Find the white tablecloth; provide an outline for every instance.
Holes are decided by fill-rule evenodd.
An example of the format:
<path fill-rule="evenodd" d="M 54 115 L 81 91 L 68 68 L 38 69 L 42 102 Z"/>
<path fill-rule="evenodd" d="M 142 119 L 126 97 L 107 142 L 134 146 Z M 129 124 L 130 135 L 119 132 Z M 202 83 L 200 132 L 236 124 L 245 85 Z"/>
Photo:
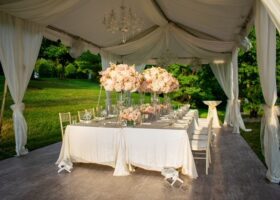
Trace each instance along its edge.
<path fill-rule="evenodd" d="M 159 129 L 150 129 L 132 128 L 124 129 L 126 146 L 127 158 L 127 163 L 129 164 L 149 170 L 161 171 L 165 167 L 182 168 L 182 173 L 189 176 L 193 178 L 197 178 L 197 173 L 191 149 L 188 135 L 185 130 Z"/>
<path fill-rule="evenodd" d="M 74 162 L 86 163 L 94 163 L 106 165 L 114 167 L 114 176 L 120 176 L 129 175 L 128 164 L 150 170 L 160 171 L 165 167 L 182 168 L 182 173 L 191 177 L 192 178 L 197 178 L 197 173 L 189 141 L 188 131 L 193 131 L 191 127 L 195 127 L 196 120 L 194 120 L 186 130 L 182 129 L 169 129 L 147 128 L 119 128 L 99 127 L 79 125 L 71 125 L 67 126 L 65 133 L 59 158 L 57 162 L 60 168 L 67 167 L 65 168 L 71 169 Z"/>

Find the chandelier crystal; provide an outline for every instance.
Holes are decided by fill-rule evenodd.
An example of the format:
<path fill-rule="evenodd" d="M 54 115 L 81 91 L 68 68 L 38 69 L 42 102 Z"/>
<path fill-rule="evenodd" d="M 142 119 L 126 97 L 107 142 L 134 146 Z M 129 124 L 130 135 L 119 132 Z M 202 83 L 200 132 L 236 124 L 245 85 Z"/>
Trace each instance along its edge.
<path fill-rule="evenodd" d="M 130 7 L 127 7 L 122 3 L 120 7 L 119 14 L 113 9 L 108 13 L 105 14 L 103 21 L 103 23 L 107 31 L 112 33 L 113 34 L 119 32 L 123 33 L 122 34 L 122 43 L 125 43 L 129 34 L 133 36 L 137 33 L 141 31 L 142 26 L 142 22 L 140 18 L 134 13 Z"/>

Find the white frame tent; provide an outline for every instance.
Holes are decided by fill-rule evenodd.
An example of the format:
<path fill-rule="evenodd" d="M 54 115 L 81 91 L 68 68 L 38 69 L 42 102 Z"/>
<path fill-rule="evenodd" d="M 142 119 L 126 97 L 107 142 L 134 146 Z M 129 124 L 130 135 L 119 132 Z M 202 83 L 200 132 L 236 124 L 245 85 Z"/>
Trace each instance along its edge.
<path fill-rule="evenodd" d="M 14 102 L 12 106 L 16 144 L 16 151 L 18 156 L 28 153 L 25 147 L 27 139 L 27 126 L 22 112 L 24 108 L 22 100 L 38 55 L 43 36 L 53 40 L 59 39 L 65 44 L 71 46 L 71 55 L 76 56 L 80 55 L 82 51 L 88 49 L 95 53 L 101 53 L 103 69 L 107 67 L 109 62 L 122 62 L 136 65 L 140 69 L 147 63 L 160 57 L 163 52 L 168 49 L 177 56 L 181 63 L 187 63 L 192 58 L 199 58 L 205 63 L 209 63 L 214 74 L 228 98 L 227 110 L 224 123 L 233 126 L 234 132 L 239 133 L 239 128 L 246 130 L 240 112 L 240 107 L 238 99 L 238 48 L 248 46 L 246 35 L 255 22 L 257 41 L 257 50 L 259 70 L 263 94 L 266 104 L 264 108 L 265 112 L 262 121 L 261 135 L 263 139 L 263 146 L 266 164 L 268 168 L 267 177 L 271 182 L 279 183 L 280 178 L 279 125 L 275 104 L 277 98 L 276 79 L 275 75 L 276 69 L 276 28 L 280 31 L 280 0 L 181 0 L 170 1 L 166 0 L 127 0 L 125 3 L 133 8 L 143 21 L 143 30 L 135 36 L 129 36 L 125 44 L 120 43 L 121 34 L 113 35 L 107 32 L 102 23 L 103 15 L 111 9 L 119 7 L 123 0 L 0 0 L 0 59 L 10 92 Z M 217 64 L 217 60 L 224 61 Z"/>

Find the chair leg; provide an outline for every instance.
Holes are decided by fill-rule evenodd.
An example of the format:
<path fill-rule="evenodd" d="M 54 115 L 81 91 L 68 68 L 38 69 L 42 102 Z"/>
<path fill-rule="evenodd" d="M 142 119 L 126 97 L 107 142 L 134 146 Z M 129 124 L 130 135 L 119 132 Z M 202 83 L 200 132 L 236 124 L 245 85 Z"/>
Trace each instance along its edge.
<path fill-rule="evenodd" d="M 206 175 L 208 175 L 208 173 L 209 163 L 208 158 L 206 158 Z"/>
<path fill-rule="evenodd" d="M 209 163 L 211 163 L 211 155 L 210 148 L 208 151 Z"/>

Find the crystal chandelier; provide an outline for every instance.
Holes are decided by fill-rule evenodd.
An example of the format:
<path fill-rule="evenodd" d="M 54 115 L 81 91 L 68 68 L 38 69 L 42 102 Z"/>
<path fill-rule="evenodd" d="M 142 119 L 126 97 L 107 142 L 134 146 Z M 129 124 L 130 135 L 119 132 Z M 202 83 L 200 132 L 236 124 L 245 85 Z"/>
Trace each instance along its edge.
<path fill-rule="evenodd" d="M 132 36 L 137 33 L 141 31 L 142 23 L 141 19 L 137 17 L 138 16 L 134 13 L 133 13 L 131 8 L 126 6 L 122 3 L 120 7 L 120 11 L 119 15 L 113 8 L 110 12 L 110 13 L 105 14 L 103 21 L 103 23 L 105 26 L 106 30 L 112 33 L 121 32 L 122 34 L 122 43 L 125 43 L 129 34 L 132 34 Z"/>

